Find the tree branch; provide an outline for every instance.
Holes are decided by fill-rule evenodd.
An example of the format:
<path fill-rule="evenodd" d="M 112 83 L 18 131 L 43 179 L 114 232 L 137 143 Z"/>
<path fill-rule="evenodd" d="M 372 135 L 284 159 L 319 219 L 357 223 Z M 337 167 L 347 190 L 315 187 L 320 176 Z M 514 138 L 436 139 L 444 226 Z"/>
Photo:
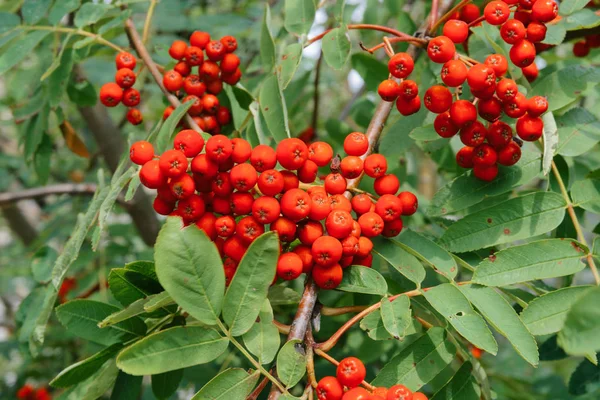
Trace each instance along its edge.
<path fill-rule="evenodd" d="M 0 206 L 8 205 L 22 200 L 31 199 L 37 199 L 52 195 L 60 195 L 64 194 L 77 195 L 93 195 L 96 190 L 96 185 L 84 183 L 79 184 L 69 183 L 65 183 L 61 184 L 49 185 L 41 187 L 21 190 L 20 191 L 12 192 L 0 193 Z"/>

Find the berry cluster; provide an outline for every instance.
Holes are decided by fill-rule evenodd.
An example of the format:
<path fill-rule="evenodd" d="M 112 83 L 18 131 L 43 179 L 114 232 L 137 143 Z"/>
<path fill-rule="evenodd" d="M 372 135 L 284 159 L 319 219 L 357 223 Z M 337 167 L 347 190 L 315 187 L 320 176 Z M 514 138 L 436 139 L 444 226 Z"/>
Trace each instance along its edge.
<path fill-rule="evenodd" d="M 116 63 L 117 71 L 115 75 L 115 82 L 105 83 L 100 90 L 100 101 L 107 107 L 114 107 L 121 103 L 130 108 L 127 113 L 127 119 L 131 124 L 136 125 L 140 124 L 144 120 L 139 109 L 135 108 L 140 102 L 140 95 L 139 91 L 132 87 L 135 83 L 137 77 L 135 72 L 133 71 L 136 65 L 136 58 L 131 54 L 127 52 L 119 52 L 116 57 Z"/>
<path fill-rule="evenodd" d="M 236 39 L 232 36 L 226 36 L 218 40 L 212 40 L 208 33 L 195 30 L 190 37 L 189 44 L 181 40 L 174 41 L 169 48 L 169 55 L 177 62 L 173 68 L 164 73 L 162 83 L 166 90 L 173 92 L 182 98 L 182 102 L 195 101 L 188 112 L 202 130 L 214 134 L 220 133 L 222 126 L 230 123 L 231 119 L 230 109 L 220 105 L 217 95 L 222 91 L 223 83 L 234 85 L 239 81 L 242 75 L 240 68 L 240 59 L 234 54 L 238 45 Z M 172 105 L 165 110 L 163 117 L 167 118 L 173 110 Z M 207 60 L 203 59 L 206 53 Z"/>
<path fill-rule="evenodd" d="M 42 387 L 42 388 L 35 389 L 32 385 L 25 384 L 18 390 L 16 395 L 18 400 L 51 400 L 52 396 L 49 393 L 46 388 Z"/>
<path fill-rule="evenodd" d="M 277 264 L 277 277 L 291 281 L 303 273 L 310 274 L 319 287 L 333 290 L 342 280 L 343 268 L 353 265 L 371 266 L 373 245 L 370 238 L 378 235 L 395 236 L 400 233 L 403 225 L 401 215 L 413 215 L 417 209 L 417 197 L 408 191 L 397 194 L 400 184 L 395 175 L 387 174 L 387 161 L 381 154 L 372 154 L 365 158 L 369 145 L 367 137 L 360 132 L 353 132 L 344 140 L 344 150 L 349 155 L 341 159 L 333 157 L 333 149 L 326 142 L 315 142 L 309 145 L 296 138 L 283 139 L 275 150 L 267 145 L 259 145 L 254 148 L 245 140 L 240 138 L 230 139 L 223 135 L 214 135 L 205 142 L 202 136 L 194 130 L 186 129 L 176 134 L 173 148 L 156 157 L 152 144 L 144 141 L 134 143 L 130 151 L 131 160 L 142 167 L 139 174 L 142 185 L 158 191 L 153 207 L 159 214 L 180 216 L 186 224 L 196 223 L 217 245 L 224 260 L 225 271 L 228 282 L 235 272 L 237 265 L 251 243 L 268 229 L 278 233 L 283 252 Z M 363 173 L 375 179 L 374 188 L 379 198 L 363 193 L 358 194 L 350 200 L 343 195 L 347 190 L 347 180 L 360 177 Z M 332 172 L 324 178 L 324 184 L 314 184 L 320 167 L 325 167 L 331 164 Z"/>
<path fill-rule="evenodd" d="M 354 357 L 347 357 L 341 361 L 337 367 L 336 376 L 328 376 L 324 377 L 318 382 L 316 390 L 318 400 L 428 400 L 427 396 L 419 392 L 412 392 L 405 386 L 400 384 L 392 386 L 391 388 L 377 387 L 371 392 L 359 386 L 366 377 L 366 370 L 362 361 Z"/>
<path fill-rule="evenodd" d="M 455 44 L 464 43 L 469 35 L 469 26 L 466 21 L 473 23 L 483 19 L 489 24 L 501 26 L 501 36 L 508 43 L 513 45 L 510 51 L 511 62 L 522 69 L 528 80 L 537 76 L 537 68 L 533 62 L 536 55 L 535 43 L 544 39 L 546 30 L 544 23 L 553 20 L 557 15 L 557 5 L 552 0 L 522 1 L 518 3 L 513 0 L 509 3 L 516 7 L 515 19 L 510 19 L 510 5 L 503 1 L 492 1 L 485 6 L 483 18 L 479 17 L 479 8 L 471 4 L 466 6 L 459 15 L 462 19 L 450 19 L 444 24 L 443 35 L 432 38 L 427 45 L 427 54 L 433 62 L 443 64 L 440 75 L 444 85 L 434 85 L 427 89 L 423 97 L 423 102 L 429 111 L 438 114 L 434 122 L 434 129 L 442 138 L 450 138 L 460 132 L 460 139 L 465 146 L 456 154 L 457 163 L 464 168 L 473 168 L 475 177 L 489 182 L 497 176 L 498 165 L 513 166 L 521 157 L 521 141 L 536 141 L 542 136 L 544 123 L 540 117 L 548 108 L 547 100 L 539 95 L 528 99 L 519 91 L 515 80 L 503 78 L 508 69 L 508 62 L 502 54 L 490 54 L 483 63 L 457 53 Z M 416 82 L 407 79 L 414 68 L 414 61 L 408 53 L 397 53 L 391 57 L 388 63 L 388 70 L 393 77 L 400 79 L 400 83 L 393 79 L 384 80 L 377 90 L 384 101 L 396 101 L 397 110 L 403 115 L 412 115 L 421 109 L 421 103 Z M 499 120 L 502 114 L 516 119 L 516 133 L 520 139 L 513 138 L 513 129 L 506 123 Z M 462 86 L 466 80 L 474 101 L 460 99 Z M 456 88 L 455 99 L 449 88 Z M 478 121 L 478 115 L 486 124 Z"/>
<path fill-rule="evenodd" d="M 596 48 L 600 48 L 600 34 L 587 35 L 583 40 L 581 40 L 576 42 L 573 47 L 573 54 L 578 57 L 585 57 L 589 54 L 591 50 Z"/>

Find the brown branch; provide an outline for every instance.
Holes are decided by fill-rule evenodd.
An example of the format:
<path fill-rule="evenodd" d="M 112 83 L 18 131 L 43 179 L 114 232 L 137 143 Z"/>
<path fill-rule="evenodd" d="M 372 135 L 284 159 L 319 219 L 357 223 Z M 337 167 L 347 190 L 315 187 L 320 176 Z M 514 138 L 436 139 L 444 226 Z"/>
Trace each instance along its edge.
<path fill-rule="evenodd" d="M 411 39 L 417 43 L 426 43 L 427 41 L 407 34 L 392 28 L 387 27 L 379 25 L 369 24 L 351 24 L 346 26 L 350 30 L 372 30 L 384 32 L 395 36 L 400 37 Z M 334 28 L 328 29 L 321 33 L 310 39 L 305 43 L 304 47 L 307 47 L 319 40 L 320 40 Z"/>
<path fill-rule="evenodd" d="M 288 335 L 290 330 L 290 326 L 288 325 L 286 325 L 275 320 L 273 320 L 273 323 L 277 328 L 279 332 L 279 333 L 283 334 Z"/>
<path fill-rule="evenodd" d="M 269 381 L 270 380 L 266 377 L 262 379 L 260 383 L 256 388 L 246 399 L 247 400 L 256 400 L 265 388 Z"/>
<path fill-rule="evenodd" d="M 162 82 L 163 78 L 156 64 L 152 59 L 139 34 L 131 18 L 129 18 L 125 23 L 125 29 L 131 44 L 150 72 L 155 81 L 171 105 L 176 108 L 181 105 L 180 101 L 174 95 L 167 91 Z M 190 128 L 199 132 L 203 132 L 189 114 L 186 114 L 185 118 L 187 123 Z"/>
<path fill-rule="evenodd" d="M 64 194 L 75 195 L 93 195 L 97 189 L 95 184 L 82 183 L 80 184 L 70 183 L 50 185 L 36 188 L 26 189 L 14 192 L 10 192 L 0 193 L 0 206 L 4 206 L 10 204 L 20 201 L 30 199 L 36 199 L 54 195 L 60 195 Z"/>
<path fill-rule="evenodd" d="M 26 246 L 32 244 L 38 238 L 38 233 L 36 229 L 25 216 L 20 208 L 15 204 L 7 204 L 3 206 L 0 203 L 0 210 L 4 219 L 7 221 L 12 232 L 17 235 Z M 0 194 L 1 198 L 4 194 Z"/>
<path fill-rule="evenodd" d="M 321 73 L 321 68 L 323 57 L 323 53 L 321 52 L 315 67 L 316 68 L 314 84 L 314 93 L 313 110 L 311 126 L 315 135 L 316 135 L 317 131 L 317 127 L 319 111 L 320 95 L 319 89 L 319 85 Z"/>
<path fill-rule="evenodd" d="M 336 316 L 343 315 L 349 313 L 357 313 L 365 310 L 369 306 L 349 306 L 345 307 L 334 308 L 328 307 L 321 307 L 321 315 L 328 316 Z"/>

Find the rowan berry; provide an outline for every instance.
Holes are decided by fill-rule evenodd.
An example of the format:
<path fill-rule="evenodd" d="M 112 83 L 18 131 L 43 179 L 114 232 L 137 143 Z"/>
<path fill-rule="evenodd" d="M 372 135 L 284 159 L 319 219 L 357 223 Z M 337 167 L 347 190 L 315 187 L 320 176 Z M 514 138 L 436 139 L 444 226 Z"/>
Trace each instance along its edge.
<path fill-rule="evenodd" d="M 333 156 L 333 149 L 329 144 L 325 142 L 320 141 L 310 144 L 308 151 L 308 159 L 316 163 L 318 167 L 323 167 L 329 164 Z"/>
<path fill-rule="evenodd" d="M 452 105 L 449 112 L 451 121 L 456 127 L 460 128 L 472 123 L 477 120 L 477 112 L 475 106 L 470 102 L 466 100 L 456 100 Z"/>
<path fill-rule="evenodd" d="M 225 74 L 231 74 L 235 72 L 238 68 L 240 64 L 240 60 L 237 55 L 230 53 L 226 54 L 225 54 L 220 64 L 221 71 Z"/>
<path fill-rule="evenodd" d="M 286 217 L 296 222 L 299 221 L 308 216 L 310 212 L 311 200 L 309 195 L 301 189 L 292 189 L 284 193 L 280 201 L 281 209 L 281 213 Z"/>
<path fill-rule="evenodd" d="M 172 193 L 168 185 L 169 184 L 165 184 L 157 188 L 157 196 L 161 198 L 162 200 L 167 202 L 170 203 L 174 203 L 178 200 L 177 199 Z"/>
<path fill-rule="evenodd" d="M 173 69 L 177 72 L 183 77 L 185 77 L 189 76 L 191 72 L 191 68 L 189 64 L 186 63 L 188 62 L 183 61 L 179 61 L 174 67 Z"/>
<path fill-rule="evenodd" d="M 341 194 L 346 191 L 347 183 L 346 179 L 341 174 L 337 173 L 332 173 L 327 175 L 324 181 L 324 186 L 327 193 L 332 194 Z"/>
<path fill-rule="evenodd" d="M 436 116 L 434 123 L 434 129 L 439 136 L 443 138 L 450 138 L 454 136 L 458 132 L 459 128 L 453 123 L 449 112 L 447 111 Z"/>
<path fill-rule="evenodd" d="M 302 273 L 310 273 L 314 264 L 310 246 L 303 245 L 299 245 L 294 248 L 293 253 L 297 254 L 300 258 L 303 264 Z"/>
<path fill-rule="evenodd" d="M 444 24 L 442 33 L 456 44 L 463 43 L 467 39 L 469 32 L 468 24 L 463 21 L 455 19 L 450 19 Z"/>
<path fill-rule="evenodd" d="M 325 219 L 331 211 L 331 201 L 329 197 L 326 193 L 322 192 L 319 192 L 310 194 L 311 202 L 311 206 L 309 216 L 310 220 L 319 221 Z"/>
<path fill-rule="evenodd" d="M 312 276 L 314 281 L 320 288 L 330 290 L 334 289 L 339 286 L 342 280 L 343 276 L 343 270 L 339 264 L 335 264 L 327 268 L 316 268 L 312 270 Z M 343 398 L 345 398 L 345 394 Z"/>
<path fill-rule="evenodd" d="M 458 60 L 450 60 L 443 65 L 440 73 L 442 80 L 447 86 L 452 87 L 457 87 L 463 84 L 467 77 L 468 70 L 466 66 L 462 61 Z"/>
<path fill-rule="evenodd" d="M 191 169 L 194 174 L 197 174 L 205 178 L 212 178 L 216 176 L 218 172 L 218 164 L 210 159 L 208 158 L 206 154 L 200 154 L 192 159 L 191 165 Z"/>
<path fill-rule="evenodd" d="M 203 50 L 204 50 L 206 46 L 210 41 L 210 36 L 208 33 L 200 31 L 195 31 L 191 34 L 190 39 L 190 44 Z"/>
<path fill-rule="evenodd" d="M 163 120 L 165 120 L 171 115 L 174 110 L 174 108 L 173 106 L 169 106 L 167 107 L 166 107 L 163 113 Z"/>
<path fill-rule="evenodd" d="M 204 94 L 201 99 L 202 103 L 202 107 L 204 111 L 210 114 L 216 114 L 219 109 L 220 106 L 218 98 L 214 95 L 212 94 Z"/>
<path fill-rule="evenodd" d="M 343 255 L 342 259 L 346 257 L 353 256 L 357 254 L 359 247 L 358 242 L 358 238 L 354 236 L 350 235 L 343 239 L 341 242 L 343 250 Z"/>
<path fill-rule="evenodd" d="M 296 254 L 292 252 L 288 252 L 281 255 L 278 260 L 276 269 L 277 277 L 278 277 L 284 280 L 292 280 L 298 278 L 303 271 L 303 263 L 301 258 Z"/>
<path fill-rule="evenodd" d="M 215 62 L 207 60 L 203 62 L 199 69 L 199 75 L 208 82 L 213 81 L 218 79 L 221 72 L 219 66 Z"/>
<path fill-rule="evenodd" d="M 399 89 L 398 96 L 402 98 L 407 101 L 411 100 L 417 96 L 418 96 L 418 86 L 415 81 L 406 79 L 399 84 Z"/>
<path fill-rule="evenodd" d="M 342 210 L 346 211 L 350 213 L 352 211 L 352 207 L 350 201 L 345 196 L 341 194 L 336 194 L 338 195 L 333 195 L 329 196 L 330 202 L 330 208 L 332 211 L 335 210 Z"/>
<path fill-rule="evenodd" d="M 343 395 L 343 387 L 335 377 L 330 376 L 326 376 L 319 381 L 316 388 L 317 398 L 320 400 L 341 400 Z"/>
<path fill-rule="evenodd" d="M 477 106 L 479 115 L 484 119 L 490 122 L 497 120 L 502 115 L 503 106 L 501 102 L 495 96 L 489 99 L 485 99 L 480 101 Z"/>
<path fill-rule="evenodd" d="M 232 86 L 236 85 L 239 81 L 241 78 L 242 74 L 241 69 L 237 68 L 234 73 L 230 74 L 223 73 L 221 77 L 222 81 Z"/>
<path fill-rule="evenodd" d="M 504 101 L 503 106 L 504 113 L 508 116 L 512 118 L 518 118 L 522 116 L 526 113 L 527 109 L 527 100 L 525 96 L 521 93 L 517 92 L 514 98 L 508 101 Z"/>
<path fill-rule="evenodd" d="M 383 176 L 376 178 L 374 184 L 374 189 L 377 194 L 381 196 L 385 194 L 396 194 L 399 188 L 400 184 L 399 180 L 394 174 L 388 174 Z"/>
<path fill-rule="evenodd" d="M 228 215 L 232 214 L 231 199 L 230 193 L 225 195 L 221 195 L 213 194 L 211 205 L 212 205 L 212 210 L 216 213 L 224 215 Z"/>
<path fill-rule="evenodd" d="M 424 96 L 424 103 L 426 108 L 430 111 L 438 114 L 447 111 L 450 107 L 452 103 L 452 95 L 448 89 L 444 86 L 439 85 L 435 85 L 427 89 Z"/>
<path fill-rule="evenodd" d="M 467 23 L 468 24 L 476 20 L 480 15 L 480 10 L 478 6 L 474 4 L 470 3 L 472 4 L 467 4 L 461 8 L 459 19 Z"/>
<path fill-rule="evenodd" d="M 211 182 L 211 188 L 215 195 L 224 197 L 230 195 L 233 191 L 233 186 L 230 178 L 230 174 L 227 172 L 219 172 Z"/>
<path fill-rule="evenodd" d="M 169 187 L 173 195 L 179 200 L 187 198 L 194 194 L 195 190 L 195 184 L 193 179 L 189 175 L 184 173 L 183 175 L 173 178 L 169 182 Z"/>
<path fill-rule="evenodd" d="M 225 240 L 223 244 L 223 254 L 238 262 L 240 261 L 247 250 L 247 246 L 237 236 L 232 236 Z"/>
<path fill-rule="evenodd" d="M 384 222 L 380 215 L 374 212 L 367 212 L 359 217 L 358 222 L 361 228 L 362 235 L 369 237 L 374 237 L 380 235 L 384 227 Z"/>
<path fill-rule="evenodd" d="M 225 238 L 231 237 L 235 234 L 236 228 L 236 221 L 232 216 L 228 215 L 224 215 L 216 219 L 215 224 L 215 228 L 218 236 Z M 238 239 L 242 243 L 244 243 L 241 237 L 236 235 Z"/>
<path fill-rule="evenodd" d="M 337 263 L 342 258 L 343 248 L 341 243 L 338 239 L 331 236 L 321 236 L 312 244 L 311 251 L 315 264 L 321 267 L 330 267 Z"/>
<path fill-rule="evenodd" d="M 326 219 L 325 224 L 328 233 L 331 236 L 338 239 L 342 239 L 350 235 L 353 225 L 353 220 L 351 214 L 347 211 L 338 209 L 330 212 Z"/>
<path fill-rule="evenodd" d="M 521 41 L 512 46 L 509 52 L 510 59 L 515 65 L 521 68 L 526 67 L 534 62 L 536 54 L 535 46 L 531 42 L 527 40 L 521 40 Z"/>
<path fill-rule="evenodd" d="M 558 15 L 558 6 L 556 2 L 552 0 L 538 0 L 533 3 L 531 10 L 531 16 L 534 21 L 543 22 L 549 22 L 555 19 Z"/>
<path fill-rule="evenodd" d="M 137 106 L 140 102 L 140 95 L 139 91 L 133 88 L 128 88 L 123 91 L 122 101 L 125 106 L 129 107 L 133 107 Z"/>
<path fill-rule="evenodd" d="M 498 171 L 498 167 L 495 163 L 494 165 L 488 166 L 477 165 L 473 167 L 473 172 L 474 176 L 481 180 L 487 181 L 491 181 L 497 177 Z"/>
<path fill-rule="evenodd" d="M 237 270 L 238 263 L 236 261 L 229 257 L 225 257 L 223 261 L 223 266 L 225 278 L 225 286 L 229 286 Z"/>
<path fill-rule="evenodd" d="M 474 147 L 466 146 L 464 147 L 463 147 L 457 152 L 456 157 L 456 161 L 459 166 L 463 168 L 472 168 L 473 166 L 473 162 L 472 160 L 474 151 Z"/>
<path fill-rule="evenodd" d="M 381 177 L 385 175 L 387 171 L 387 161 L 384 155 L 378 154 L 372 154 L 367 156 L 364 162 L 364 170 L 366 175 L 373 178 L 377 178 Z"/>
<path fill-rule="evenodd" d="M 134 108 L 130 108 L 128 111 L 126 116 L 128 121 L 133 125 L 137 125 L 143 122 L 143 117 L 139 109 Z"/>
<path fill-rule="evenodd" d="M 347 357 L 340 361 L 337 367 L 336 372 L 336 376 L 338 380 L 342 385 L 352 388 L 359 386 L 366 377 L 366 370 L 364 364 L 358 358 L 354 357 Z"/>
<path fill-rule="evenodd" d="M 370 393 L 366 390 L 360 387 L 356 387 L 346 392 L 342 398 L 342 400 L 368 400 L 370 396 Z"/>
<path fill-rule="evenodd" d="M 256 185 L 258 178 L 257 173 L 254 167 L 250 164 L 242 163 L 244 164 L 239 164 L 233 167 L 230 172 L 230 179 L 231 183 L 235 189 L 241 192 L 247 192 L 251 190 Z"/>
<path fill-rule="evenodd" d="M 186 93 L 199 97 L 203 96 L 206 91 L 206 84 L 200 80 L 200 76 L 193 74 L 187 76 L 183 81 L 183 87 Z"/>
<path fill-rule="evenodd" d="M 170 177 L 179 177 L 187 171 L 188 163 L 186 156 L 182 152 L 174 149 L 165 151 L 159 158 L 159 165 L 162 172 L 165 176 Z"/>
<path fill-rule="evenodd" d="M 412 400 L 412 392 L 406 386 L 399 384 L 400 385 L 395 385 L 389 388 L 387 395 L 386 400 Z"/>
<path fill-rule="evenodd" d="M 414 69 L 414 61 L 412 57 L 407 53 L 401 52 L 393 55 L 388 62 L 388 69 L 391 75 L 397 78 L 401 78 L 402 79 L 407 77 L 411 74 Z"/>
<path fill-rule="evenodd" d="M 183 84 L 183 79 L 181 75 L 177 71 L 173 70 L 168 70 L 163 77 L 163 84 L 166 90 L 173 92 L 177 91 L 182 88 Z"/>
<path fill-rule="evenodd" d="M 304 164 L 298 169 L 297 174 L 299 181 L 305 183 L 311 183 L 315 181 L 318 173 L 318 166 L 314 162 L 310 160 L 306 160 Z M 361 162 L 362 164 L 362 159 Z"/>
<path fill-rule="evenodd" d="M 297 227 L 296 223 L 287 218 L 283 217 L 278 217 L 270 226 L 270 230 L 278 233 L 279 239 L 283 242 L 292 242 L 295 240 L 296 236 Z"/>
<path fill-rule="evenodd" d="M 547 31 L 547 27 L 543 23 L 535 22 L 531 22 L 527 27 L 527 40 L 533 43 L 541 42 L 545 39 Z"/>
<path fill-rule="evenodd" d="M 507 21 L 510 16 L 510 10 L 507 4 L 503 1 L 491 1 L 485 6 L 484 11 L 484 15 L 485 19 L 489 24 L 494 25 L 500 25 Z"/>
<path fill-rule="evenodd" d="M 116 55 L 115 59 L 116 65 L 117 70 L 124 68 L 128 68 L 128 69 L 132 70 L 135 68 L 136 64 L 136 59 L 131 53 L 127 52 L 120 52 Z"/>
<path fill-rule="evenodd" d="M 363 214 L 370 211 L 371 205 L 373 204 L 370 197 L 365 194 L 359 194 L 352 197 L 351 202 L 352 208 L 354 212 L 358 215 Z"/>
<path fill-rule="evenodd" d="M 460 138 L 462 143 L 468 146 L 474 147 L 478 146 L 484 142 L 487 134 L 487 131 L 485 127 L 480 121 L 475 121 L 470 124 L 462 128 L 460 132 Z"/>
<path fill-rule="evenodd" d="M 130 149 L 130 160 L 134 163 L 138 165 L 143 165 L 150 161 L 154 158 L 154 149 L 151 143 L 144 141 L 140 141 L 133 143 Z"/>
<path fill-rule="evenodd" d="M 276 153 L 272 148 L 266 145 L 257 145 L 252 151 L 250 157 L 250 162 L 255 168 L 259 172 L 263 172 L 270 169 L 274 168 L 277 162 Z"/>
<path fill-rule="evenodd" d="M 544 124 L 541 118 L 528 115 L 524 115 L 517 120 L 516 126 L 516 130 L 517 134 L 522 140 L 527 141 L 536 141 L 542 136 Z"/>
<path fill-rule="evenodd" d="M 486 143 L 480 145 L 475 148 L 472 159 L 475 166 L 490 166 L 495 164 L 497 160 L 497 153 L 495 149 L 491 146 Z"/>
<path fill-rule="evenodd" d="M 402 215 L 408 216 L 413 215 L 417 211 L 418 207 L 418 199 L 413 193 L 408 191 L 405 191 L 398 194 L 398 197 L 402 205 Z"/>
<path fill-rule="evenodd" d="M 120 86 L 112 82 L 108 82 L 110 83 L 106 83 L 101 87 L 99 96 L 101 103 L 107 107 L 113 107 L 119 104 L 123 97 L 123 90 Z"/>
<path fill-rule="evenodd" d="M 197 156 L 202 150 L 204 146 L 204 140 L 202 136 L 197 132 L 190 129 L 180 131 L 175 137 L 174 140 L 174 148 L 180 151 L 188 158 L 192 158 Z"/>
<path fill-rule="evenodd" d="M 298 238 L 302 244 L 309 246 L 313 244 L 319 237 L 323 236 L 324 231 L 321 223 L 314 221 L 310 220 L 302 223 L 298 225 L 297 234 Z"/>
<path fill-rule="evenodd" d="M 353 179 L 359 177 L 362 173 L 364 165 L 363 161 L 360 157 L 354 156 L 348 156 L 341 159 L 340 169 L 342 176 L 347 179 Z"/>
<path fill-rule="evenodd" d="M 252 194 L 245 192 L 236 192 L 231 195 L 230 200 L 231 211 L 235 215 L 247 215 L 252 213 L 252 208 L 254 201 L 254 197 Z"/>
<path fill-rule="evenodd" d="M 154 200 L 153 203 L 153 208 L 155 212 L 161 215 L 169 215 L 174 210 L 175 206 L 175 202 L 168 202 L 164 200 L 157 196 Z"/>
<path fill-rule="evenodd" d="M 373 248 L 373 244 L 371 240 L 367 237 L 365 236 L 361 236 L 360 235 L 358 245 L 359 243 L 359 249 L 357 253 L 357 256 L 361 257 L 365 257 L 369 255 L 371 252 Z"/>
<path fill-rule="evenodd" d="M 237 223 L 236 230 L 235 234 L 243 243 L 247 245 L 251 244 L 254 240 L 264 233 L 264 226 L 260 223 L 252 216 L 247 216 L 240 219 Z"/>
<path fill-rule="evenodd" d="M 498 151 L 498 163 L 507 166 L 511 166 L 517 163 L 521 157 L 521 147 L 515 142 L 511 140 L 505 147 Z"/>
<path fill-rule="evenodd" d="M 179 201 L 177 207 L 177 209 L 185 222 L 188 223 L 196 220 L 202 216 L 205 212 L 205 204 L 201 197 L 195 194 L 193 194 L 188 197 Z"/>
<path fill-rule="evenodd" d="M 231 53 L 235 51 L 236 50 L 238 46 L 237 41 L 233 36 L 228 35 L 221 38 L 220 41 L 223 45 L 225 48 L 227 53 Z"/>
<path fill-rule="evenodd" d="M 497 150 L 504 148 L 512 139 L 512 128 L 507 124 L 501 121 L 496 121 L 488 126 L 486 137 L 487 142 L 491 145 Z"/>
<path fill-rule="evenodd" d="M 280 214 L 280 204 L 275 198 L 267 196 L 261 196 L 254 201 L 252 205 L 252 216 L 258 221 L 263 224 L 270 224 L 279 218 Z"/>
<path fill-rule="evenodd" d="M 121 68 L 116 72 L 115 77 L 115 81 L 121 88 L 125 89 L 129 88 L 135 84 L 136 79 L 136 75 L 131 69 L 127 68 Z"/>
<path fill-rule="evenodd" d="M 500 33 L 502 38 L 506 43 L 511 44 L 515 44 L 526 38 L 525 37 L 527 32 L 524 23 L 516 19 L 510 19 L 505 22 L 500 29 Z"/>
<path fill-rule="evenodd" d="M 352 265 L 354 260 L 354 256 L 343 256 L 339 263 L 339 264 L 343 270 L 344 269 Z"/>
<path fill-rule="evenodd" d="M 217 61 L 221 61 L 227 52 L 225 46 L 221 42 L 216 40 L 212 40 L 206 45 L 205 50 L 207 56 L 210 60 L 215 62 Z"/>
<path fill-rule="evenodd" d="M 487 57 L 484 62 L 487 66 L 488 65 L 493 68 L 496 77 L 501 77 L 507 72 L 508 68 L 508 63 L 506 59 L 503 55 L 499 54 L 492 54 Z"/>
<path fill-rule="evenodd" d="M 205 149 L 207 157 L 218 164 L 223 163 L 229 159 L 233 151 L 231 142 L 226 136 L 222 135 L 215 135 L 208 139 L 206 143 Z"/>
<path fill-rule="evenodd" d="M 546 98 L 541 96 L 534 96 L 527 100 L 526 109 L 527 107 L 527 112 L 530 116 L 535 117 L 540 116 L 548 110 L 548 102 Z"/>
<path fill-rule="evenodd" d="M 287 138 L 278 143 L 276 151 L 277 161 L 285 168 L 289 170 L 296 170 L 300 168 L 308 158 L 308 149 L 305 143 L 296 138 Z"/>
<path fill-rule="evenodd" d="M 513 100 L 518 92 L 518 87 L 515 81 L 511 79 L 504 78 L 499 81 L 496 87 L 496 93 L 500 99 L 500 100 L 505 101 Z"/>
<path fill-rule="evenodd" d="M 384 221 L 384 228 L 382 232 L 382 236 L 387 237 L 394 237 L 398 235 L 401 231 L 403 227 L 403 222 L 401 218 L 399 218 L 392 221 Z M 364 260 L 359 261 L 362 262 L 367 262 L 370 266 L 370 261 Z M 357 264 L 360 265 L 367 265 L 363 264 Z"/>
<path fill-rule="evenodd" d="M 186 42 L 179 40 L 175 40 L 177 41 L 173 41 L 168 51 L 170 56 L 174 59 L 179 60 L 183 59 L 185 56 L 185 51 L 186 53 L 187 46 Z"/>
<path fill-rule="evenodd" d="M 496 75 L 493 68 L 485 64 L 476 64 L 469 69 L 467 76 L 467 80 L 469 87 L 473 90 L 483 90 L 490 87 L 495 87 Z"/>
<path fill-rule="evenodd" d="M 413 98 L 409 100 L 406 100 L 401 96 L 396 99 L 396 107 L 401 114 L 405 116 L 411 115 L 419 111 L 421 106 L 421 101 L 418 96 Z"/>
<path fill-rule="evenodd" d="M 377 201 L 375 205 L 375 212 L 386 222 L 392 221 L 398 218 L 402 215 L 402 211 L 403 207 L 401 202 L 399 198 L 394 195 L 390 194 L 385 194 L 380 197 Z"/>
<path fill-rule="evenodd" d="M 372 392 L 374 396 L 379 396 L 383 398 L 385 400 L 387 396 L 388 390 L 387 388 L 383 387 L 376 387 Z"/>
<path fill-rule="evenodd" d="M 284 170 L 280 172 L 283 176 L 284 182 L 284 186 L 283 191 L 286 192 L 292 189 L 298 188 L 299 186 L 299 180 L 297 176 L 297 175 L 290 171 Z"/>
<path fill-rule="evenodd" d="M 434 38 L 429 41 L 427 49 L 427 53 L 429 57 L 433 62 L 438 63 L 444 63 L 451 60 L 454 56 L 456 52 L 455 46 L 452 40 L 445 36 L 439 36 Z"/>
<path fill-rule="evenodd" d="M 378 93 L 383 100 L 390 102 L 394 101 L 398 96 L 400 90 L 399 85 L 395 80 L 388 79 L 381 82 L 378 87 Z"/>

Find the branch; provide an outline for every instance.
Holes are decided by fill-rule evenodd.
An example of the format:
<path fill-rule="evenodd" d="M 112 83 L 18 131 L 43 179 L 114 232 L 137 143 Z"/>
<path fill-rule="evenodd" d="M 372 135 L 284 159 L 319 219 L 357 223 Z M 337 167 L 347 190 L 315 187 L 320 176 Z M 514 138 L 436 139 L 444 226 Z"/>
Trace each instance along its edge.
<path fill-rule="evenodd" d="M 369 24 L 351 24 L 346 26 L 350 30 L 372 30 L 384 32 L 395 36 L 404 38 L 409 39 L 415 43 L 426 44 L 427 40 L 415 37 L 402 32 L 395 29 L 379 25 Z M 334 28 L 328 29 L 312 38 L 307 41 L 304 47 L 307 47 L 319 40 L 320 40 Z"/>
<path fill-rule="evenodd" d="M 322 51 L 316 64 L 316 71 L 314 83 L 314 99 L 312 119 L 311 126 L 315 135 L 317 128 L 320 98 L 319 85 L 321 72 L 321 68 L 323 57 Z"/>
<path fill-rule="evenodd" d="M 151 22 L 155 8 L 157 4 L 157 0 L 151 0 L 150 3 L 147 13 L 143 29 L 142 38 L 142 42 L 145 46 L 149 38 L 149 34 L 151 23 Z"/>
<path fill-rule="evenodd" d="M 84 183 L 81 184 L 67 183 L 58 184 L 29 189 L 13 192 L 0 193 L 0 206 L 11 204 L 22 200 L 43 198 L 52 195 L 60 195 L 64 194 L 75 195 L 93 195 L 96 190 L 96 185 Z"/>
<path fill-rule="evenodd" d="M 67 27 L 43 26 L 21 26 L 18 28 L 27 31 L 48 31 L 73 34 L 93 38 L 97 42 L 103 45 L 110 47 L 115 50 L 119 52 L 125 51 L 124 49 L 118 46 L 107 40 L 100 35 L 80 29 L 71 28 Z"/>
<path fill-rule="evenodd" d="M 150 72 L 155 81 L 171 105 L 176 108 L 181 105 L 180 101 L 174 95 L 167 91 L 162 82 L 163 77 L 158 68 L 157 64 L 152 59 L 148 51 L 139 35 L 131 18 L 128 18 L 125 23 L 125 29 L 132 46 L 136 51 L 138 55 L 143 61 Z M 185 118 L 187 123 L 190 128 L 199 132 L 203 132 L 190 115 L 186 113 Z"/>
<path fill-rule="evenodd" d="M 16 234 L 27 247 L 34 242 L 38 236 L 37 230 L 25 216 L 19 207 L 15 204 L 7 204 L 3 206 L 0 203 L 0 211 L 3 217 L 7 222 L 12 232 Z M 1 197 L 5 194 L 0 194 Z"/>

